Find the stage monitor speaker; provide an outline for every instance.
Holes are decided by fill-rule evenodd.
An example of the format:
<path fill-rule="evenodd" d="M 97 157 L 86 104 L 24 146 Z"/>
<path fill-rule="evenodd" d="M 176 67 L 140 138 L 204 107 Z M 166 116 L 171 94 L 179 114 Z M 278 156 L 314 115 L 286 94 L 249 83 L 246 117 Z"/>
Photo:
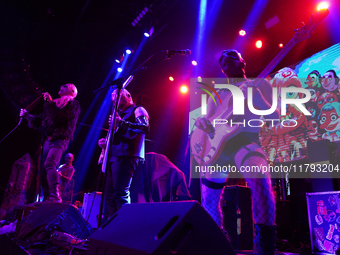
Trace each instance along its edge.
<path fill-rule="evenodd" d="M 223 218 L 222 220 L 223 228 L 228 232 L 230 239 L 232 245 L 235 250 L 253 250 L 253 221 L 252 208 L 251 189 L 248 187 L 235 185 L 237 186 L 225 186 L 222 193 L 221 203 L 221 207 Z"/>
<path fill-rule="evenodd" d="M 0 254 L 3 255 L 32 255 L 22 247 L 20 245 L 16 244 L 15 240 L 12 239 L 14 238 L 11 238 L 10 234 L 6 233 L 0 235 Z"/>
<path fill-rule="evenodd" d="M 41 204 L 30 214 L 21 220 L 18 224 L 16 231 L 16 238 L 29 242 L 37 242 L 43 240 L 48 239 L 55 230 L 67 233 L 73 236 L 81 239 L 85 239 L 89 237 L 93 232 L 93 230 L 89 223 L 87 223 L 80 213 L 78 209 L 74 206 L 70 204 L 53 203 L 51 204 Z"/>
<path fill-rule="evenodd" d="M 174 254 L 181 255 L 207 255 L 235 255 L 233 249 L 225 236 L 218 226 L 211 217 L 197 201 L 185 201 L 181 202 L 145 203 L 125 205 L 100 228 L 91 235 L 89 239 L 87 255 L 116 255 L 120 254 L 139 255 L 170 255 Z"/>

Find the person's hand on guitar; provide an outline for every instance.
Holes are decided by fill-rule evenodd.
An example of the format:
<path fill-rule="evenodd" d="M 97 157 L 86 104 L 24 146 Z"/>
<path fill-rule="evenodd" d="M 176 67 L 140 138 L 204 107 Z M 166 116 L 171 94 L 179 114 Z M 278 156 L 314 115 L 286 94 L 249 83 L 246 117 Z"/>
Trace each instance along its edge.
<path fill-rule="evenodd" d="M 208 133 L 209 131 L 210 133 L 213 127 L 210 121 L 204 117 L 198 116 L 200 117 L 196 118 L 195 122 L 195 126 L 199 129 L 200 129 Z"/>
<path fill-rule="evenodd" d="M 122 120 L 120 116 L 117 114 L 116 121 L 116 127 L 119 127 L 121 120 Z M 112 123 L 112 115 L 109 115 L 109 119 L 108 122 L 110 126 Z"/>
<path fill-rule="evenodd" d="M 98 146 L 103 149 L 107 148 L 106 147 L 106 138 L 102 138 L 98 140 Z"/>

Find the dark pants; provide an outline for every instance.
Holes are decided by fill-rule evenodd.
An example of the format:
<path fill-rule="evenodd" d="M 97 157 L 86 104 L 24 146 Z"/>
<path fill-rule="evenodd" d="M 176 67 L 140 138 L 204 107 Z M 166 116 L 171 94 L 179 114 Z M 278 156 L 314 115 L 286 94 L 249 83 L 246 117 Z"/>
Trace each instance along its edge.
<path fill-rule="evenodd" d="M 61 157 L 64 152 L 67 148 L 69 141 L 67 140 L 60 140 L 50 141 L 46 140 L 43 147 L 43 159 L 44 165 L 42 173 L 41 171 L 41 175 L 42 186 L 44 194 L 44 199 L 50 196 L 51 189 L 52 185 L 54 187 L 59 184 L 59 176 L 57 170 L 57 166 L 59 165 Z M 56 194 L 51 194 L 54 195 Z"/>
<path fill-rule="evenodd" d="M 107 174 L 106 187 L 105 194 L 106 200 L 108 204 L 108 211 L 110 217 L 115 213 L 125 204 L 130 202 L 130 186 L 135 169 L 136 170 L 139 158 L 135 157 L 125 156 L 115 158 L 111 163 L 111 170 Z"/>

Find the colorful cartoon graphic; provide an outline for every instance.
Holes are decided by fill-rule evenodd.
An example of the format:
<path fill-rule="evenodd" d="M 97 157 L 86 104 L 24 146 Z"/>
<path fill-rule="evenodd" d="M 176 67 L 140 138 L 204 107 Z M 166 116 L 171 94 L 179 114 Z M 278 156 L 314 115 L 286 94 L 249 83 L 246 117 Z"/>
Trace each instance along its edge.
<path fill-rule="evenodd" d="M 327 139 L 331 141 L 335 141 L 340 140 L 340 103 L 336 102 L 332 102 L 334 103 L 328 103 L 326 104 L 322 107 L 320 115 L 319 115 L 318 119 L 320 123 L 320 128 L 322 131 L 322 129 L 326 131 L 322 136 L 323 139 Z"/>
<path fill-rule="evenodd" d="M 334 102 L 338 102 L 337 96 L 334 93 L 330 92 L 324 92 L 317 100 L 317 104 L 320 110 L 325 104 Z"/>
<path fill-rule="evenodd" d="M 286 162 L 308 156 L 307 153 L 307 140 L 317 141 L 323 139 L 327 139 L 331 141 L 336 141 L 340 140 L 340 82 L 336 70 L 340 70 L 340 66 L 334 69 L 329 69 L 321 76 L 319 71 L 315 69 L 308 73 L 308 77 L 303 80 L 303 77 L 299 78 L 293 69 L 286 67 L 278 71 L 272 78 L 271 82 L 273 87 L 278 87 L 278 105 L 280 108 L 281 102 L 281 88 L 288 87 L 304 88 L 310 91 L 311 99 L 303 105 L 312 115 L 306 116 L 294 105 L 287 105 L 286 111 L 286 115 L 280 117 L 280 122 L 284 121 L 285 125 L 278 124 L 272 127 L 264 126 L 260 134 L 260 139 L 262 146 L 267 153 L 268 160 L 276 162 Z M 287 93 L 286 98 L 298 99 L 305 96 L 297 93 Z M 267 149 L 273 146 L 276 150 L 276 155 L 273 159 L 273 153 Z"/>
<path fill-rule="evenodd" d="M 316 89 L 317 88 L 321 88 L 320 80 L 321 78 L 320 73 L 316 70 L 314 70 L 310 73 L 309 74 L 305 83 L 307 86 L 307 88 L 312 88 Z"/>
<path fill-rule="evenodd" d="M 300 149 L 306 147 L 306 137 L 308 128 L 307 127 L 308 123 L 305 115 L 293 104 L 288 104 L 286 110 L 286 115 L 280 117 L 280 123 L 270 127 L 264 127 L 260 135 L 263 134 L 271 134 L 261 138 L 262 147 L 268 147 L 269 143 L 273 147 L 277 148 L 277 158 L 279 162 L 284 162 L 301 157 Z M 297 93 L 288 93 L 285 95 L 281 95 L 281 89 L 289 87 L 302 88 L 302 84 L 293 69 L 286 67 L 276 73 L 272 80 L 272 86 L 278 88 L 278 106 L 281 106 L 281 98 L 284 96 L 290 99 L 296 99 L 304 96 Z M 268 155 L 268 159 L 273 162 L 273 157 Z M 284 121 L 285 125 L 280 124 Z"/>
<path fill-rule="evenodd" d="M 334 70 L 329 70 L 322 76 L 321 81 L 322 87 L 329 91 L 333 91 L 337 89 L 338 87 L 339 82 L 339 78 L 336 74 Z"/>

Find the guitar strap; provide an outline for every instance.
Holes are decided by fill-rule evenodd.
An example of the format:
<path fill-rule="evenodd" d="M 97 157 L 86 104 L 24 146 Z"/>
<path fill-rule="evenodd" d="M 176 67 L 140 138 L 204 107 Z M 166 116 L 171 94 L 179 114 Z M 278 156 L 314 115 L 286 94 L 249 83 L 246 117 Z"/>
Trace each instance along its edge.
<path fill-rule="evenodd" d="M 209 180 L 204 177 L 202 179 L 202 184 L 212 189 L 218 190 L 219 189 L 223 189 L 223 188 L 226 184 L 226 182 L 222 183 L 219 183 L 213 182 Z"/>
<path fill-rule="evenodd" d="M 257 151 L 253 151 L 248 148 L 245 146 L 242 147 L 242 148 L 247 150 L 249 153 L 246 154 L 243 158 L 241 162 L 241 167 L 247 159 L 253 156 L 257 156 L 262 158 L 266 160 L 268 159 L 261 153 Z"/>

